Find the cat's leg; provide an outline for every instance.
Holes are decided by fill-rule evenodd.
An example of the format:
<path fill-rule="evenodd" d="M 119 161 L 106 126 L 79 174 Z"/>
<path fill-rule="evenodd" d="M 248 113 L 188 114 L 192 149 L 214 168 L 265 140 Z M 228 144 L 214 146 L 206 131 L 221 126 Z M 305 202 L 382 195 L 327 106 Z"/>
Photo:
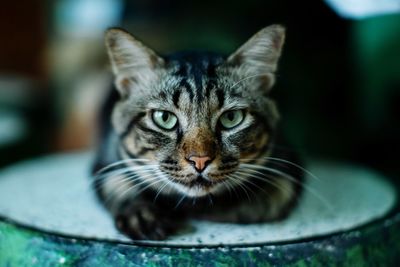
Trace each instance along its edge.
<path fill-rule="evenodd" d="M 245 196 L 241 196 L 242 200 L 227 214 L 230 220 L 240 223 L 253 223 L 279 220 L 285 218 L 299 201 L 304 185 L 304 173 L 303 162 L 297 153 L 287 143 L 283 136 L 279 135 L 277 141 L 281 146 L 273 151 L 272 155 L 265 155 L 264 160 L 257 162 L 248 164 L 246 168 L 249 175 L 243 184 L 237 191 L 248 191 Z"/>
<path fill-rule="evenodd" d="M 146 186 L 140 182 L 136 182 L 131 179 L 127 179 L 124 175 L 110 177 L 101 183 L 98 188 L 100 199 L 106 208 L 110 211 L 114 218 L 116 227 L 123 233 L 133 239 L 141 240 L 145 239 L 154 240 L 161 240 L 176 232 L 182 227 L 185 218 L 176 211 L 166 208 L 153 200 L 154 198 L 145 197 L 143 190 Z"/>
<path fill-rule="evenodd" d="M 148 239 L 149 240 L 164 240 L 170 235 L 175 233 L 182 227 L 181 218 L 177 218 L 178 216 L 171 211 L 163 209 L 151 202 L 140 198 L 134 200 L 128 201 L 122 204 L 114 213 L 116 227 L 123 233 L 133 239 L 140 240 Z"/>
<path fill-rule="evenodd" d="M 300 191 L 295 183 L 280 177 L 270 178 L 270 183 L 263 184 L 255 186 L 247 183 L 246 187 L 240 187 L 235 189 L 238 193 L 239 199 L 232 202 L 228 201 L 220 203 L 216 199 L 213 207 L 205 212 L 197 215 L 198 218 L 214 221 L 249 224 L 250 223 L 256 223 L 269 222 L 282 219 L 286 217 L 296 203 L 297 203 Z M 243 193 L 245 189 L 248 193 Z M 241 194 L 238 190 L 242 190 Z"/>
<path fill-rule="evenodd" d="M 280 220 L 286 217 L 292 209 L 294 205 L 298 202 L 299 194 L 298 186 L 291 181 L 281 177 L 274 178 L 270 178 L 270 183 L 266 184 L 263 186 L 261 185 L 255 196 L 249 201 L 244 201 L 238 208 L 235 215 L 238 223 L 256 223 Z M 253 191 L 257 189 L 254 187 Z"/>

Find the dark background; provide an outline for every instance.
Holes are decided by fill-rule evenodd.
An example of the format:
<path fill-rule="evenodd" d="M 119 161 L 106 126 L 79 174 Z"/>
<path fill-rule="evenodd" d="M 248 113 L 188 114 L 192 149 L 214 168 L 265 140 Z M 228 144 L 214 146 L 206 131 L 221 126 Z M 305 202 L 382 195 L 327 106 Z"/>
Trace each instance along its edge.
<path fill-rule="evenodd" d="M 155 0 L 119 1 L 118 15 L 108 23 L 100 17 L 93 22 L 95 30 L 82 30 L 76 17 L 69 17 L 68 1 L 5 1 L 0 10 L 0 31 L 2 38 L 0 45 L 0 113 L 17 115 L 21 135 L 14 140 L 0 144 L 0 166 L 38 155 L 89 147 L 93 142 L 93 118 L 87 113 L 93 113 L 100 98 L 91 97 L 85 86 L 92 88 L 101 81 L 100 76 L 108 70 L 101 32 L 108 26 L 122 26 L 161 54 L 184 49 L 213 50 L 228 54 L 263 27 L 276 23 L 286 25 L 287 37 L 273 94 L 278 101 L 283 118 L 282 123 L 289 137 L 303 154 L 316 159 L 328 158 L 340 161 L 354 162 L 382 172 L 397 181 L 400 176 L 399 158 L 400 142 L 400 14 L 390 14 L 358 19 L 344 19 L 322 1 L 211 1 Z M 5 126 L 0 134 L 13 132 L 12 126 Z M 99 88 L 98 97 L 103 94 Z M 82 109 L 89 106 L 94 108 Z"/>

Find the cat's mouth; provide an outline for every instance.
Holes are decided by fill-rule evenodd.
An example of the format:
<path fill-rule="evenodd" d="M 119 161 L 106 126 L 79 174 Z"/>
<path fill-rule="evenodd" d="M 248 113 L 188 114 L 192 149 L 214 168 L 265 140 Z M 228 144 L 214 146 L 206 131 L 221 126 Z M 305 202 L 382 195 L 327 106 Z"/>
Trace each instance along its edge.
<path fill-rule="evenodd" d="M 186 189 L 191 190 L 195 189 L 197 191 L 203 191 L 203 193 L 209 193 L 212 189 L 218 185 L 220 185 L 225 179 L 214 180 L 210 180 L 202 175 L 200 174 L 190 180 L 185 180 L 175 179 L 171 177 L 169 179 L 173 182 L 180 185 L 185 187 Z"/>
<path fill-rule="evenodd" d="M 214 186 L 214 185 L 219 183 L 221 181 L 215 182 L 216 181 L 211 181 L 206 178 L 202 175 L 198 175 L 197 177 L 189 181 L 181 180 L 176 179 L 172 178 L 171 179 L 173 182 L 181 184 L 191 188 L 192 187 L 206 187 L 206 188 Z"/>
<path fill-rule="evenodd" d="M 190 182 L 191 187 L 192 186 L 196 186 L 211 187 L 216 183 L 214 182 L 213 182 L 205 178 L 201 175 L 198 175 L 196 179 Z"/>

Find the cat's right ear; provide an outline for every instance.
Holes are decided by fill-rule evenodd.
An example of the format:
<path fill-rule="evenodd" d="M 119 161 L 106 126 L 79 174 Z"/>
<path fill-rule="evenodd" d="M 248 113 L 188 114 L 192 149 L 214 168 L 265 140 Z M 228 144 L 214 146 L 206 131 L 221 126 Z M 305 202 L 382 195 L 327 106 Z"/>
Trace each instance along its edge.
<path fill-rule="evenodd" d="M 130 95 L 134 89 L 136 83 L 149 81 L 154 78 L 155 74 L 154 70 L 163 66 L 165 61 L 152 50 L 148 48 L 126 31 L 118 28 L 111 28 L 105 32 L 105 42 L 115 78 L 115 84 L 122 97 L 126 97 Z"/>

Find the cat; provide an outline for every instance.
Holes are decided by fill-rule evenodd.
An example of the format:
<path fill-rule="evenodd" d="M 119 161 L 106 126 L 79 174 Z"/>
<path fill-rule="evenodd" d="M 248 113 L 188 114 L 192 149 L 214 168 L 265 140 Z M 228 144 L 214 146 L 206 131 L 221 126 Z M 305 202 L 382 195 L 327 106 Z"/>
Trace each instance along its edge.
<path fill-rule="evenodd" d="M 303 174 L 298 155 L 290 149 L 280 149 L 287 146 L 278 126 L 279 114 L 275 103 L 268 95 L 275 81 L 275 75 L 285 36 L 285 28 L 279 25 L 272 25 L 261 30 L 229 56 L 208 52 L 179 52 L 162 58 L 123 29 L 111 28 L 105 33 L 105 42 L 115 78 L 114 86 L 101 112 L 102 123 L 98 150 L 93 170 L 95 189 L 101 201 L 114 217 L 116 226 L 121 232 L 133 239 L 163 240 L 176 233 L 183 227 L 188 219 L 197 219 L 245 224 L 267 222 L 285 218 L 300 195 Z"/>

